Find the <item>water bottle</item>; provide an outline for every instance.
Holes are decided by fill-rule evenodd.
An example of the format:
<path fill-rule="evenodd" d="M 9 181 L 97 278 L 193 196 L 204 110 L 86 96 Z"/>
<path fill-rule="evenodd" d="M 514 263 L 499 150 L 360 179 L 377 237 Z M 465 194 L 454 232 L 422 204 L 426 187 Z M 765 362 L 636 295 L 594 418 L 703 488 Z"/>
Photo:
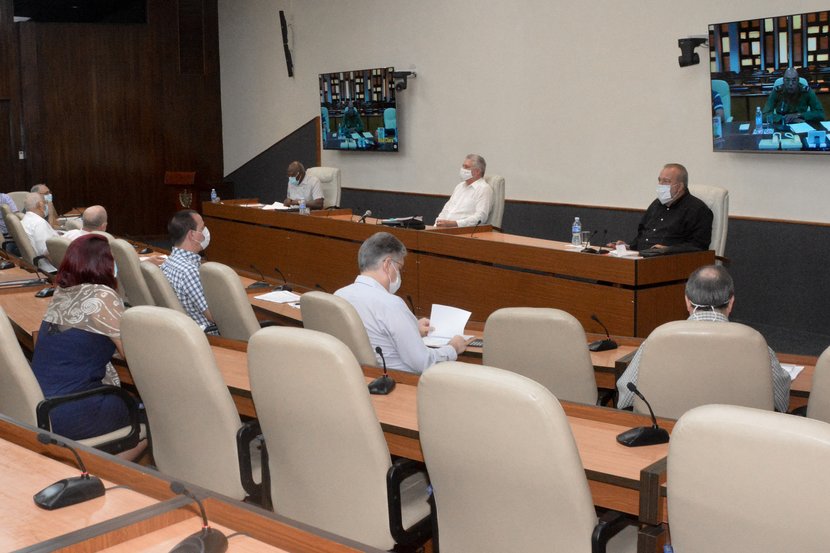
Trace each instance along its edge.
<path fill-rule="evenodd" d="M 307 214 L 306 203 L 305 199 L 303 197 L 301 200 L 300 198 L 299 209 L 299 214 L 303 215 Z"/>
<path fill-rule="evenodd" d="M 579 217 L 575 217 L 574 221 L 572 225 L 572 245 L 581 247 L 582 243 L 581 238 L 581 233 L 582 227 L 581 222 Z"/>
<path fill-rule="evenodd" d="M 665 544 L 663 549 L 663 553 L 674 553 L 674 551 L 672 545 L 668 544 Z"/>
<path fill-rule="evenodd" d="M 756 106 L 755 120 L 756 130 L 758 133 L 762 132 L 763 122 L 763 117 L 762 112 L 760 106 L 758 106 L 757 108 Z"/>
<path fill-rule="evenodd" d="M 219 198 L 215 189 L 216 188 L 212 189 L 211 188 L 210 198 L 212 203 L 217 203 L 219 202 Z"/>

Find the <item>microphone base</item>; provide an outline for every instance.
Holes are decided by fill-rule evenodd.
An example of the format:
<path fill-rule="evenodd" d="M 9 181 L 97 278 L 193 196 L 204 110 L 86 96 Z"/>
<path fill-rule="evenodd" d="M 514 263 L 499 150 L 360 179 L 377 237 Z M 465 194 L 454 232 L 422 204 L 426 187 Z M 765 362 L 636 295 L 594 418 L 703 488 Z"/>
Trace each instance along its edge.
<path fill-rule="evenodd" d="M 266 282 L 262 281 L 258 281 L 251 284 L 246 287 L 246 290 L 254 290 L 266 288 L 270 288 L 272 286 Z"/>
<path fill-rule="evenodd" d="M 228 539 L 223 533 L 216 529 L 210 528 L 206 528 L 187 537 L 172 549 L 169 553 L 225 553 L 228 549 Z"/>
<path fill-rule="evenodd" d="M 654 426 L 641 427 L 633 428 L 620 434 L 616 438 L 619 444 L 629 447 L 637 447 L 661 444 L 669 442 L 670 437 L 667 431 L 662 428 Z"/>
<path fill-rule="evenodd" d="M 592 247 L 587 247 L 579 251 L 582 253 L 598 254 L 598 250 Z"/>
<path fill-rule="evenodd" d="M 606 351 L 616 349 L 618 348 L 618 344 L 613 340 L 609 338 L 601 340 L 595 341 L 589 344 L 589 351 L 596 352 Z"/>
<path fill-rule="evenodd" d="M 93 476 L 78 476 L 58 481 L 35 494 L 33 498 L 36 505 L 47 510 L 53 510 L 87 501 L 105 495 L 105 489 L 101 480 Z"/>
<path fill-rule="evenodd" d="M 377 395 L 387 395 L 395 389 L 396 383 L 389 375 L 382 375 L 368 384 L 370 394 Z"/>
<path fill-rule="evenodd" d="M 274 288 L 274 291 L 293 291 L 293 287 L 289 284 L 284 284 Z"/>

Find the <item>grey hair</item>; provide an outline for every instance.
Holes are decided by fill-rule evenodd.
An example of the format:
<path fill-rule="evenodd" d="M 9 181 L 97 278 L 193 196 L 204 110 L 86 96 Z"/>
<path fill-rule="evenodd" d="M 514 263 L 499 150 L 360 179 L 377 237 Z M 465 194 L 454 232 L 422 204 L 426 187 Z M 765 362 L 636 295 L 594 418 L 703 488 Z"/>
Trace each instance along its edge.
<path fill-rule="evenodd" d="M 28 212 L 34 210 L 37 206 L 39 202 L 43 201 L 43 197 L 39 193 L 35 192 L 30 192 L 25 196 L 24 203 L 24 210 Z"/>
<path fill-rule="evenodd" d="M 400 240 L 388 232 L 378 232 L 364 241 L 359 250 L 358 255 L 358 265 L 361 272 L 377 269 L 385 257 L 391 256 L 397 260 L 402 260 L 406 256 L 407 252 L 406 248 Z"/>
<path fill-rule="evenodd" d="M 42 193 L 40 188 L 46 188 L 45 184 L 41 183 L 37 184 L 36 184 L 31 188 L 30 192 L 33 193 Z"/>
<path fill-rule="evenodd" d="M 684 186 L 685 189 L 688 190 L 688 172 L 686 168 L 682 164 L 676 163 L 669 163 L 664 166 L 664 168 L 669 169 L 676 169 L 679 173 L 678 177 L 680 181 Z"/>
<path fill-rule="evenodd" d="M 708 265 L 697 269 L 688 278 L 685 289 L 686 296 L 692 304 L 713 309 L 724 309 L 734 295 L 734 283 L 732 277 L 724 267 L 716 265 Z"/>
<path fill-rule="evenodd" d="M 477 154 L 468 154 L 465 158 L 466 160 L 470 160 L 475 168 L 477 168 L 480 172 L 480 176 L 483 177 L 485 173 L 486 169 L 486 162 L 483 157 Z"/>

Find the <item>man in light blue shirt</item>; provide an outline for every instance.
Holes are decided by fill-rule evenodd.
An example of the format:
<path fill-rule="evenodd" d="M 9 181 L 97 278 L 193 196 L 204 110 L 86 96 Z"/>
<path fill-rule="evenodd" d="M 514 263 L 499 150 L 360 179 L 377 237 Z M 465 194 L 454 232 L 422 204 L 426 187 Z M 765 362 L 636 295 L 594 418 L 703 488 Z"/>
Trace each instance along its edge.
<path fill-rule="evenodd" d="M 362 244 L 358 256 L 360 274 L 352 284 L 336 291 L 335 295 L 343 298 L 353 305 L 362 320 L 373 348 L 381 347 L 388 368 L 416 373 L 421 373 L 436 362 L 456 360 L 458 354 L 466 349 L 467 341 L 461 336 L 454 336 L 448 345 L 437 348 L 428 348 L 421 339 L 429 332 L 429 319 L 418 320 L 400 297 L 395 295 L 401 284 L 406 248 L 398 239 L 389 233 L 381 232 L 373 235 Z"/>

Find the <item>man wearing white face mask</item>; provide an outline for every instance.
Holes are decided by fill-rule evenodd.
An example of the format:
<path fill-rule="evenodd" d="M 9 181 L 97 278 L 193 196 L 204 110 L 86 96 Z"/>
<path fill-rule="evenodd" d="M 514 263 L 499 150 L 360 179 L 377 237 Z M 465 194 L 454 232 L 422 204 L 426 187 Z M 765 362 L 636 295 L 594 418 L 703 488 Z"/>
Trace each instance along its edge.
<path fill-rule="evenodd" d="M 58 215 L 53 203 L 53 195 L 47 185 L 43 183 L 34 185 L 29 192 L 37 193 L 41 195 L 45 203 L 44 207 L 45 217 L 49 224 L 54 228 L 57 224 Z"/>
<path fill-rule="evenodd" d="M 734 303 L 734 283 L 728 271 L 723 266 L 712 265 L 699 268 L 690 275 L 685 287 L 685 303 L 689 316 L 687 320 L 697 321 L 728 322 Z M 770 367 L 772 373 L 774 406 L 777 411 L 787 412 L 791 379 L 781 366 L 773 350 L 768 347 Z M 633 404 L 635 394 L 626 388 L 629 382 L 637 383 L 640 360 L 644 349 L 649 343 L 645 340 L 635 354 L 627 368 L 617 381 L 618 396 L 617 408 L 627 408 Z"/>
<path fill-rule="evenodd" d="M 421 373 L 435 363 L 457 359 L 457 355 L 466 349 L 466 340 L 460 336 L 454 336 L 448 345 L 433 349 L 426 346 L 421 338 L 429 332 L 429 320 L 425 318 L 418 320 L 400 297 L 395 295 L 401 284 L 406 248 L 397 238 L 385 231 L 373 235 L 362 244 L 358 254 L 360 274 L 352 284 L 336 291 L 335 295 L 343 298 L 354 306 L 366 329 L 372 348 L 381 347 L 387 368 L 417 373 Z M 379 355 L 377 361 L 381 365 Z"/>
<path fill-rule="evenodd" d="M 682 247 L 687 249 L 704 250 L 710 248 L 713 214 L 704 202 L 690 194 L 688 188 L 688 172 L 684 166 L 673 162 L 664 166 L 658 177 L 657 198 L 648 208 L 638 226 L 638 234 L 627 246 L 633 250 L 642 250 L 650 248 Z M 618 241 L 608 245 L 612 247 L 625 242 Z"/>
<path fill-rule="evenodd" d="M 201 260 L 199 253 L 208 247 L 210 240 L 210 234 L 201 217 L 195 210 L 184 210 L 176 213 L 168 224 L 168 231 L 173 244 L 172 253 L 161 267 L 187 314 L 204 329 L 213 322 L 204 293 L 199 272 Z"/>
<path fill-rule="evenodd" d="M 287 170 L 288 184 L 287 197 L 283 203 L 285 206 L 300 205 L 300 200 L 304 199 L 306 203 L 306 207 L 310 209 L 322 209 L 324 204 L 324 197 L 320 180 L 311 175 L 307 175 L 304 167 L 298 160 L 290 163 Z"/>
<path fill-rule="evenodd" d="M 489 184 L 483 179 L 486 169 L 486 162 L 480 155 L 470 154 L 464 160 L 459 175 L 462 180 L 455 188 L 450 198 L 436 219 L 435 226 L 440 227 L 466 227 L 481 224 L 487 224 L 492 204 L 493 191 Z"/>

